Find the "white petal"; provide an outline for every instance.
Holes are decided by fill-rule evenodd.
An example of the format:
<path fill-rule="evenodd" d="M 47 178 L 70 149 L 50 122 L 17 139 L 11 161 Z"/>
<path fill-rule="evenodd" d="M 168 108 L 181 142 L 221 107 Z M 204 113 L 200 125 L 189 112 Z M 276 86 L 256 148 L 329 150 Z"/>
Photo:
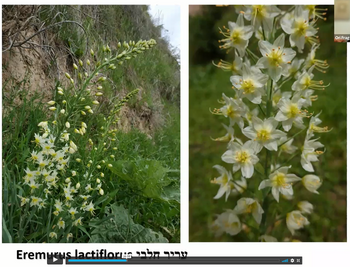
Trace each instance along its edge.
<path fill-rule="evenodd" d="M 276 201 L 279 202 L 279 191 L 276 187 L 272 187 L 272 194 Z"/>
<path fill-rule="evenodd" d="M 254 167 L 252 163 L 248 162 L 246 163 L 241 165 L 241 169 L 243 177 L 247 178 L 251 178 L 254 172 Z"/>

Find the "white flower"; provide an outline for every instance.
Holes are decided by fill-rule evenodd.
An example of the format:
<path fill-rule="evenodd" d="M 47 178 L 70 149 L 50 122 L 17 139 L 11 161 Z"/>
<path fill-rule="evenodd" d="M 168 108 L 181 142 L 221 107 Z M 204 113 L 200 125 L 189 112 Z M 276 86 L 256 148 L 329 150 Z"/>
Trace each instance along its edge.
<path fill-rule="evenodd" d="M 250 126 L 252 125 L 252 119 L 253 117 L 257 117 L 259 113 L 259 109 L 258 108 L 254 108 L 256 109 L 250 110 L 246 113 L 245 117 L 247 120 Z"/>
<path fill-rule="evenodd" d="M 259 147 L 258 152 L 264 147 L 269 150 L 273 150 L 277 151 L 277 141 L 281 138 L 286 136 L 286 133 L 276 129 L 278 122 L 273 118 L 266 119 L 263 121 L 255 116 L 252 120 L 253 121 L 252 126 L 249 126 L 243 129 L 242 132 L 244 135 L 253 140 L 256 141 Z"/>
<path fill-rule="evenodd" d="M 222 124 L 224 128 L 225 128 L 227 132 L 225 136 L 219 137 L 211 140 L 217 141 L 226 142 L 233 142 L 235 138 L 234 137 L 234 130 L 232 126 L 232 125 L 227 126 L 224 124 Z"/>
<path fill-rule="evenodd" d="M 288 174 L 288 169 L 291 167 L 281 167 L 269 175 L 269 179 L 263 180 L 260 184 L 258 189 L 260 190 L 263 189 L 267 187 L 272 187 L 272 194 L 278 203 L 279 201 L 279 192 L 283 195 L 293 195 L 293 190 L 292 186 L 293 182 L 296 182 L 302 180 L 302 179 L 298 177 L 294 174 Z"/>
<path fill-rule="evenodd" d="M 306 225 L 309 225 L 309 222 L 306 217 L 303 216 L 300 211 L 293 211 L 289 213 L 288 213 L 286 217 L 286 223 L 288 228 L 292 234 L 293 235 L 295 234 L 295 230 L 301 229 L 302 228 Z"/>
<path fill-rule="evenodd" d="M 328 132 L 330 131 L 327 126 L 325 127 L 320 127 L 316 125 L 318 125 L 323 122 L 318 118 L 321 113 L 321 112 L 315 116 L 312 116 L 310 120 L 309 127 L 307 131 L 307 139 L 309 139 L 314 136 L 314 132 L 319 133 L 323 133 Z"/>
<path fill-rule="evenodd" d="M 218 216 L 213 225 L 213 229 L 217 232 L 217 235 L 221 235 L 224 231 L 225 232 L 233 236 L 238 234 L 241 230 L 241 223 L 237 215 L 231 210 L 227 210 L 227 211 L 219 215 Z"/>
<path fill-rule="evenodd" d="M 221 114 L 230 119 L 230 124 L 232 127 L 236 123 L 238 124 L 241 129 L 244 125 L 244 123 L 243 118 L 247 110 L 245 104 L 239 99 L 228 98 L 225 94 L 222 94 L 223 98 L 225 102 L 225 106 L 223 106 L 220 110 Z"/>
<path fill-rule="evenodd" d="M 255 200 L 251 198 L 242 198 L 237 201 L 237 204 L 233 211 L 238 215 L 240 214 L 247 213 L 252 213 L 253 216 L 255 220 L 258 224 L 260 224 L 262 219 L 262 215 L 264 212 L 259 203 Z"/>
<path fill-rule="evenodd" d="M 288 131 L 292 128 L 293 122 L 298 128 L 302 128 L 304 127 L 303 122 L 303 117 L 307 116 L 306 112 L 302 110 L 302 107 L 305 101 L 305 100 L 301 98 L 298 96 L 293 96 L 293 98 L 291 99 L 285 98 L 281 98 L 277 105 L 279 109 L 279 110 L 274 120 L 282 122 L 283 130 Z"/>
<path fill-rule="evenodd" d="M 249 40 L 251 37 L 253 33 L 253 27 L 251 26 L 244 26 L 244 21 L 243 14 L 239 14 L 238 18 L 236 23 L 232 22 L 228 22 L 229 28 L 228 30 L 227 28 L 227 33 L 221 32 L 226 38 L 219 41 L 225 43 L 219 48 L 227 49 L 233 47 L 238 50 L 237 51 L 242 58 L 245 54 L 245 49 L 247 48 Z"/>
<path fill-rule="evenodd" d="M 278 241 L 275 237 L 267 235 L 263 235 L 259 237 L 259 240 L 261 240 L 261 242 L 278 242 Z"/>
<path fill-rule="evenodd" d="M 242 76 L 231 76 L 230 80 L 237 93 L 239 98 L 243 98 L 245 97 L 249 99 L 252 103 L 256 104 L 260 104 L 262 95 L 265 95 L 264 87 L 268 79 L 268 76 L 264 74 L 256 67 L 250 67 L 248 64 L 244 63 L 243 68 Z"/>
<path fill-rule="evenodd" d="M 274 91 L 272 98 L 272 101 L 273 107 L 276 107 L 279 102 L 281 98 L 285 98 L 290 99 L 292 95 L 292 92 L 288 91 L 282 93 L 280 89 L 276 89 L 278 90 Z"/>
<path fill-rule="evenodd" d="M 319 47 L 319 44 L 313 44 L 311 50 L 306 59 L 305 64 L 305 68 L 308 69 L 313 66 L 315 66 L 315 69 L 323 73 L 326 73 L 326 68 L 327 70 L 329 66 L 326 60 L 320 60 L 315 58 L 316 56 L 316 51 Z"/>
<path fill-rule="evenodd" d="M 235 58 L 233 62 L 232 63 L 225 61 L 221 59 L 219 63 L 217 64 L 213 63 L 215 66 L 225 71 L 232 71 L 232 73 L 237 74 L 241 74 L 242 64 L 242 58 L 240 57 L 239 56 L 235 50 Z"/>
<path fill-rule="evenodd" d="M 219 184 L 221 186 L 220 187 L 217 194 L 214 198 L 214 199 L 218 199 L 220 198 L 226 193 L 225 199 L 227 202 L 227 199 L 230 194 L 232 186 L 232 175 L 230 171 L 228 171 L 223 167 L 219 165 L 214 165 L 216 166 L 212 166 L 220 173 L 220 176 L 218 178 L 214 178 L 211 182 L 215 184 Z"/>
<path fill-rule="evenodd" d="M 320 194 L 319 193 L 317 190 L 322 184 L 322 183 L 319 177 L 315 175 L 309 174 L 310 175 L 306 175 L 302 178 L 302 182 L 305 188 L 309 191 L 316 194 Z"/>
<path fill-rule="evenodd" d="M 57 240 L 57 234 L 54 232 L 50 232 L 49 237 L 52 238 L 56 238 Z"/>
<path fill-rule="evenodd" d="M 292 90 L 295 91 L 300 92 L 302 96 L 303 95 L 304 95 L 307 90 L 307 89 L 318 90 L 325 90 L 325 88 L 329 85 L 323 85 L 323 81 L 316 81 L 312 80 L 314 76 L 314 74 L 312 74 L 313 69 L 314 71 L 314 66 L 307 71 L 305 69 L 304 71 L 293 84 L 292 86 Z"/>
<path fill-rule="evenodd" d="M 313 211 L 313 206 L 310 202 L 306 201 L 300 201 L 297 205 L 301 212 L 304 213 L 311 214 Z"/>
<path fill-rule="evenodd" d="M 267 31 L 271 32 L 273 27 L 273 18 L 280 14 L 281 12 L 282 11 L 275 6 L 273 5 L 245 5 L 246 8 L 244 13 L 244 17 L 249 21 L 251 21 L 252 25 L 253 25 L 255 30 L 258 30 L 261 25 L 266 31 Z"/>
<path fill-rule="evenodd" d="M 243 145 L 233 142 L 230 146 L 230 150 L 226 151 L 222 156 L 222 159 L 224 162 L 233 164 L 233 174 L 240 169 L 242 173 L 243 177 L 248 178 L 252 177 L 254 170 L 254 165 L 260 160 L 256 155 L 257 150 L 256 149 L 256 144 L 252 141 L 248 141 Z"/>
<path fill-rule="evenodd" d="M 292 143 L 294 139 L 293 138 L 288 141 L 287 137 L 282 137 L 278 143 L 278 144 L 280 147 L 281 151 L 286 153 L 289 154 L 293 154 L 297 149 L 297 147 L 292 145 Z"/>
<path fill-rule="evenodd" d="M 286 68 L 281 75 L 289 77 L 290 76 L 297 79 L 300 75 L 300 74 L 299 70 L 301 69 L 301 65 L 303 64 L 305 60 L 304 59 L 300 59 L 294 58 L 291 64 L 289 66 L 288 64 Z"/>
<path fill-rule="evenodd" d="M 274 42 L 275 43 L 271 44 L 267 41 L 260 40 L 259 45 L 260 51 L 263 57 L 259 59 L 256 65 L 260 68 L 267 68 L 269 74 L 272 79 L 276 82 L 281 78 L 282 72 L 287 66 L 288 63 L 289 65 L 294 57 L 295 57 L 296 53 L 293 49 L 289 48 L 284 48 L 285 39 L 285 35 L 281 34 Z"/>
<path fill-rule="evenodd" d="M 294 20 L 286 19 L 281 19 L 281 27 L 286 33 L 291 35 L 289 39 L 292 47 L 297 46 L 300 54 L 304 48 L 306 37 L 310 37 L 315 35 L 318 31 L 313 27 L 313 23 L 309 24 L 309 10 L 303 10 L 301 6 L 297 5 L 295 9 L 294 14 Z"/>
<path fill-rule="evenodd" d="M 314 170 L 313 165 L 310 163 L 318 161 L 318 156 L 324 153 L 323 151 L 319 151 L 315 149 L 324 147 L 323 144 L 322 144 L 315 139 L 312 140 L 306 139 L 302 148 L 301 163 L 302 167 L 307 171 L 310 172 L 314 172 Z"/>
<path fill-rule="evenodd" d="M 242 193 L 246 190 L 247 186 L 247 183 L 245 178 L 243 177 L 241 177 L 241 180 L 234 180 L 232 183 L 234 187 L 231 192 L 234 195 L 239 195 L 237 194 Z"/>

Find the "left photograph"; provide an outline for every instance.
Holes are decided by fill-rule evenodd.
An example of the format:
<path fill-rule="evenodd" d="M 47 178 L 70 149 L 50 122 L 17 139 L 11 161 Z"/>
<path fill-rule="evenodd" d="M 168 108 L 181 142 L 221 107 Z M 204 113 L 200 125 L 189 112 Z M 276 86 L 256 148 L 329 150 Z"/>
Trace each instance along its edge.
<path fill-rule="evenodd" d="M 83 6 L 73 5 L 45 6 L 2 6 L 2 183 L 2 243 L 180 243 L 180 29 L 180 6 Z"/>

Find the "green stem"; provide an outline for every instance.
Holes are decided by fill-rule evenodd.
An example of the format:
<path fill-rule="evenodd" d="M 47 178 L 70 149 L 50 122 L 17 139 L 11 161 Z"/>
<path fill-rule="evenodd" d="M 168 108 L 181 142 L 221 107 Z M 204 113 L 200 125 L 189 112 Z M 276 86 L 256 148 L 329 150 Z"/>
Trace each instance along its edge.
<path fill-rule="evenodd" d="M 295 134 L 284 142 L 277 147 L 280 147 L 291 140 L 292 139 L 298 135 L 303 132 L 308 128 L 306 126 L 305 128 Z"/>

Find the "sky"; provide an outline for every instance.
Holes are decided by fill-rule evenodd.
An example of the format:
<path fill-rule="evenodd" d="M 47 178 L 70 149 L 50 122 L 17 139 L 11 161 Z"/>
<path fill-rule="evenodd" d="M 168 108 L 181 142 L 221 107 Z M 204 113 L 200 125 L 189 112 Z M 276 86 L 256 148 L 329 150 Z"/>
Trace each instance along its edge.
<path fill-rule="evenodd" d="M 172 46 L 180 50 L 180 5 L 149 5 L 149 12 L 152 17 L 158 25 L 162 23 L 164 30 L 162 34 L 168 38 Z"/>

